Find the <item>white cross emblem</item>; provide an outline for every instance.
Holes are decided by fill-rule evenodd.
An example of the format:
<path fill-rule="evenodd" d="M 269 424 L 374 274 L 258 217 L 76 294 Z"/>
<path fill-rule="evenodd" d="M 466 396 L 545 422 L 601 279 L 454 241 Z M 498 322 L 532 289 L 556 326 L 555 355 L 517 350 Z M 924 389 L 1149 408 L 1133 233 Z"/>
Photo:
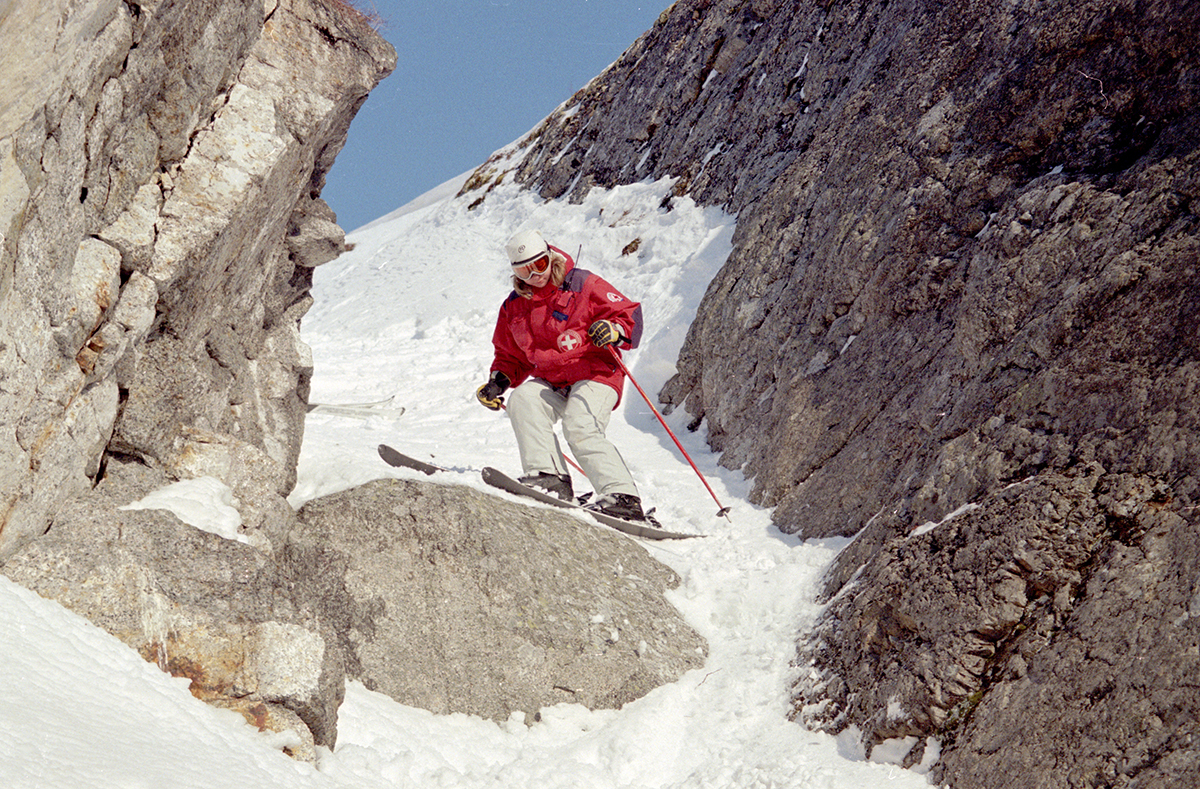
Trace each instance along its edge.
<path fill-rule="evenodd" d="M 574 329 L 560 334 L 557 343 L 560 350 L 566 352 L 572 351 L 581 344 L 582 340 L 578 333 Z"/>

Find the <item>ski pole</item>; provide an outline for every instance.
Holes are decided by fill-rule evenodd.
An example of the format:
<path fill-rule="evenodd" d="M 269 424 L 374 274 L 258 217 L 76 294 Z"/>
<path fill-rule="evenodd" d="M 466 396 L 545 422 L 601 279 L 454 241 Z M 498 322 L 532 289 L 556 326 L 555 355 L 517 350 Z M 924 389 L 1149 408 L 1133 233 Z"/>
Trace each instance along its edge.
<path fill-rule="evenodd" d="M 570 457 L 564 453 L 562 453 L 563 459 L 574 468 L 581 474 L 586 478 L 586 472 L 574 461 Z"/>
<path fill-rule="evenodd" d="M 614 359 L 641 395 L 666 431 L 702 482 L 714 500 L 719 505 L 718 517 L 724 517 L 729 521 L 728 514 L 730 508 L 722 505 L 715 493 L 686 450 L 667 424 L 657 409 L 633 376 L 616 350 L 610 344 L 608 347 Z"/>

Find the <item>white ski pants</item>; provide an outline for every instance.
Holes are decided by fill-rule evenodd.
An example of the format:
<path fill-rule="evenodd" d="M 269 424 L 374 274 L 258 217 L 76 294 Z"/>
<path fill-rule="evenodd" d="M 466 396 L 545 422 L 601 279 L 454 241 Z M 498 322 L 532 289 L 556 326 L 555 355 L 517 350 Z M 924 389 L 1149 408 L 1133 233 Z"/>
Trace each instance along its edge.
<path fill-rule="evenodd" d="M 616 447 L 604 436 L 611 414 L 618 401 L 617 391 L 605 384 L 587 380 L 572 385 L 566 397 L 543 380 L 530 378 L 511 391 L 507 405 L 507 412 L 515 433 L 524 474 L 528 475 L 543 472 L 561 475 L 570 473 L 554 430 L 555 422 L 561 422 L 562 432 L 573 456 L 598 494 L 622 493 L 637 496 L 637 490 L 630 473 Z"/>

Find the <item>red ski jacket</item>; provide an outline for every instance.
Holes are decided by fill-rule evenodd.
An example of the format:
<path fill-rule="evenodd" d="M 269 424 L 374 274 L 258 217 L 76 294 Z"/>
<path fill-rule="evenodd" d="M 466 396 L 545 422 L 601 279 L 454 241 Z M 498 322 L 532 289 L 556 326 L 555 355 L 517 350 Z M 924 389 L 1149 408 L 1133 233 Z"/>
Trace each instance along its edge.
<path fill-rule="evenodd" d="M 618 324 L 625 340 L 614 347 L 619 351 L 638 347 L 643 329 L 641 305 L 627 298 L 598 275 L 576 267 L 572 258 L 560 249 L 550 247 L 566 258 L 566 275 L 561 286 L 547 285 L 533 292 L 531 298 L 524 298 L 513 291 L 501 306 L 493 338 L 495 354 L 491 369 L 506 374 L 514 387 L 531 377 L 543 379 L 555 387 L 565 387 L 582 380 L 592 380 L 612 386 L 620 398 L 625 376 L 607 349 L 593 346 L 586 332 L 596 320 L 607 319 Z"/>

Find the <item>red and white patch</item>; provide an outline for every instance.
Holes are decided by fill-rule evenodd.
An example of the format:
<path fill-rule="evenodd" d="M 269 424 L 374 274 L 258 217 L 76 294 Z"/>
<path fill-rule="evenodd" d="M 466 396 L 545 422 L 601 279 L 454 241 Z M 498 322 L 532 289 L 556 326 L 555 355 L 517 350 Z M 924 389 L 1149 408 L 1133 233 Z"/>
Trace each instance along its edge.
<path fill-rule="evenodd" d="M 608 300 L 611 302 L 619 302 L 624 300 L 623 296 L 617 293 L 613 292 L 609 292 L 607 295 Z"/>
<path fill-rule="evenodd" d="M 568 353 L 577 349 L 585 342 L 581 332 L 572 329 L 563 332 L 558 336 L 557 345 L 561 352 Z"/>

